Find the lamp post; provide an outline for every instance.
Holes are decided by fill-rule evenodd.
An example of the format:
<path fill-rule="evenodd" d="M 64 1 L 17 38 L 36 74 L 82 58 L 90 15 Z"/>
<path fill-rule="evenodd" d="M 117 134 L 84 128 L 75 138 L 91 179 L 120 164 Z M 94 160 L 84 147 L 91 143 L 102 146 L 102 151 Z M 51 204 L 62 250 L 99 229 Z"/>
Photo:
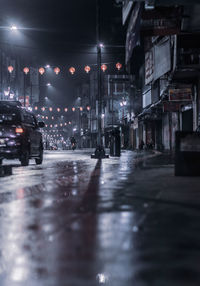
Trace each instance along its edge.
<path fill-rule="evenodd" d="M 100 0 L 96 0 L 96 32 L 97 52 L 97 79 L 98 93 L 97 97 L 98 103 L 98 131 L 97 144 L 95 152 L 95 154 L 91 155 L 91 158 L 98 158 L 98 159 L 102 158 L 106 158 L 110 157 L 107 155 L 106 157 L 102 141 L 101 115 L 102 109 L 102 87 L 101 68 L 101 49 L 103 46 L 100 42 Z"/>
<path fill-rule="evenodd" d="M 26 66 L 23 70 L 24 74 L 24 107 L 26 107 L 26 76 L 29 72 L 29 68 L 27 67 Z"/>

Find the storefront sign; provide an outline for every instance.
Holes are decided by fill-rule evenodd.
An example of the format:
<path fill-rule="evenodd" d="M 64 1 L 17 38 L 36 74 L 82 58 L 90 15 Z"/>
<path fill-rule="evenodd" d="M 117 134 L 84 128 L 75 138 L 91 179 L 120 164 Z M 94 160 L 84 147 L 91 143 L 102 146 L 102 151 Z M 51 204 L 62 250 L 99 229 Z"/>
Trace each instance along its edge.
<path fill-rule="evenodd" d="M 180 103 L 175 102 L 171 102 L 165 101 L 167 102 L 163 102 L 163 112 L 176 112 L 180 111 Z"/>
<path fill-rule="evenodd" d="M 165 37 L 161 42 L 156 45 L 150 50 L 145 54 L 145 84 L 147 84 L 151 82 L 156 80 L 171 70 L 171 59 L 170 42 L 169 37 Z"/>
<path fill-rule="evenodd" d="M 174 88 L 175 89 L 169 89 L 169 100 L 172 101 L 192 101 L 192 88 L 190 87 L 186 88 L 182 88 L 178 89 Z"/>
<path fill-rule="evenodd" d="M 181 21 L 181 9 L 179 8 L 164 7 L 164 9 L 160 7 L 161 8 L 156 7 L 158 8 L 150 10 L 146 10 L 143 12 L 142 19 L 142 35 L 155 36 L 159 35 L 157 36 L 171 35 L 180 33 Z"/>
<path fill-rule="evenodd" d="M 170 42 L 169 37 L 166 37 L 162 42 L 154 46 L 154 53 L 155 57 L 154 64 L 155 68 L 154 69 L 154 81 L 156 80 L 171 70 L 171 57 L 170 46 Z"/>

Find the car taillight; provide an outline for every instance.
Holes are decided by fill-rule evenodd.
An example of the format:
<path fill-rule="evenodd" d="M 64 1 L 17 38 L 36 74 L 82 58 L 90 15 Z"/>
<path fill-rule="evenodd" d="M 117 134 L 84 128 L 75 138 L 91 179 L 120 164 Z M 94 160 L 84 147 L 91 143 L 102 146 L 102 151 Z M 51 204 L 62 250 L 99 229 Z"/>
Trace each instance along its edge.
<path fill-rule="evenodd" d="M 21 134 L 25 131 L 20 127 L 16 127 L 15 132 Z"/>

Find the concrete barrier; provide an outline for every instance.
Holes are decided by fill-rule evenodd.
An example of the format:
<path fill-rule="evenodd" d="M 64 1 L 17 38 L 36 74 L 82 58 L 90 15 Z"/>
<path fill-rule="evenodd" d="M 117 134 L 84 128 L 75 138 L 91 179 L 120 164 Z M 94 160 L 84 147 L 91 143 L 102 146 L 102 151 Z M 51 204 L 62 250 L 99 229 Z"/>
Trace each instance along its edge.
<path fill-rule="evenodd" d="M 193 132 L 177 131 L 176 133 L 176 137 L 175 158 L 175 176 L 200 176 L 200 132 Z"/>
<path fill-rule="evenodd" d="M 0 166 L 0 177 L 2 177 L 12 175 L 12 166 L 8 165 L 3 165 L 5 166 L 1 165 Z"/>

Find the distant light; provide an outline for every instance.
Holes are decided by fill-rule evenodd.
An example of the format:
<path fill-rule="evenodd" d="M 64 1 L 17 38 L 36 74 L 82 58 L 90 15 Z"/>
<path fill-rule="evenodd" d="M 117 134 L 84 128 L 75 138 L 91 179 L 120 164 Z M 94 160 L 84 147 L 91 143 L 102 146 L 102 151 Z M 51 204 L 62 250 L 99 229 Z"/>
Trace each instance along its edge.
<path fill-rule="evenodd" d="M 12 73 L 14 69 L 13 66 L 8 66 L 8 69 L 9 73 Z"/>
<path fill-rule="evenodd" d="M 46 100 L 49 98 L 46 96 L 45 99 Z"/>
<path fill-rule="evenodd" d="M 100 48 L 103 48 L 105 46 L 103 45 L 105 44 L 101 43 L 99 44 Z"/>
<path fill-rule="evenodd" d="M 13 30 L 18 30 L 17 26 L 13 25 L 10 27 L 10 30 L 15 31 Z"/>
<path fill-rule="evenodd" d="M 67 112 L 68 110 L 68 108 L 65 108 L 64 111 Z"/>
<path fill-rule="evenodd" d="M 50 86 L 51 86 L 51 83 L 48 83 L 45 85 Z"/>
<path fill-rule="evenodd" d="M 28 74 L 29 72 L 29 68 L 27 67 L 26 66 L 23 70 L 25 74 Z"/>
<path fill-rule="evenodd" d="M 69 72 L 73 75 L 75 72 L 76 71 L 74 67 L 70 67 Z"/>
<path fill-rule="evenodd" d="M 75 128 L 73 129 L 74 133 L 77 129 Z"/>
<path fill-rule="evenodd" d="M 49 68 L 50 68 L 50 65 L 47 65 L 44 67 Z"/>
<path fill-rule="evenodd" d="M 85 66 L 84 71 L 85 69 L 86 73 L 89 73 L 91 69 L 90 66 Z"/>
<path fill-rule="evenodd" d="M 75 110 L 74 106 L 72 109 L 73 113 Z"/>
<path fill-rule="evenodd" d="M 122 67 L 122 64 L 118 62 L 116 65 L 116 67 L 119 71 Z"/>
<path fill-rule="evenodd" d="M 103 64 L 101 65 L 101 69 L 104 73 L 106 71 L 107 67 L 107 65 Z"/>
<path fill-rule="evenodd" d="M 42 67 L 40 69 L 39 67 L 39 72 L 42 76 L 45 72 L 45 69 Z"/>
<path fill-rule="evenodd" d="M 60 71 L 60 68 L 56 67 L 55 69 L 54 67 L 54 73 L 55 71 L 56 75 L 58 75 Z"/>

